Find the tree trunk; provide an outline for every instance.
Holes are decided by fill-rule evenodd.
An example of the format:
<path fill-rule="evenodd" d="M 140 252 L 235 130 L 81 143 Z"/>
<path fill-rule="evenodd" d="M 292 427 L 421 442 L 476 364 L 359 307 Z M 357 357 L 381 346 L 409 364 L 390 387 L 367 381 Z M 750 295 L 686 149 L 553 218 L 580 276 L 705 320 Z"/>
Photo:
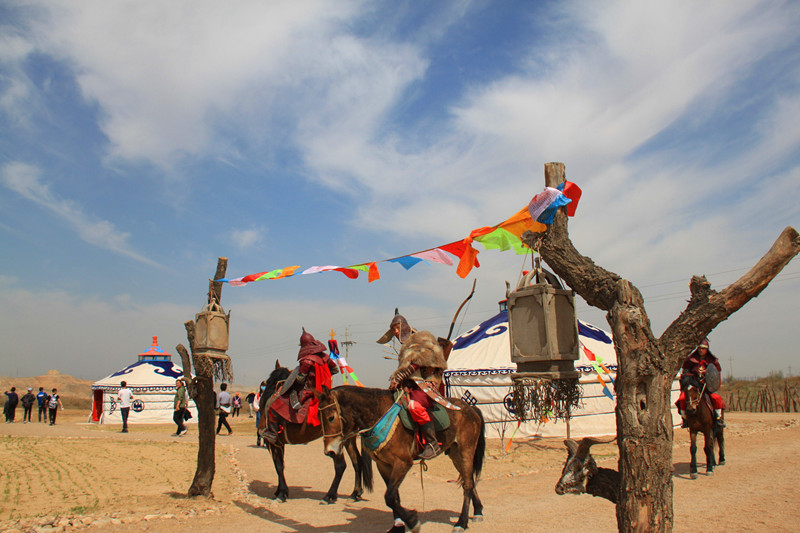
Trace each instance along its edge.
<path fill-rule="evenodd" d="M 671 385 L 686 355 L 715 327 L 752 298 L 758 295 L 792 258 L 800 252 L 800 236 L 793 228 L 787 227 L 767 254 L 742 278 L 719 293 L 712 290 L 704 277 L 693 277 L 690 283 L 691 298 L 688 306 L 658 339 L 654 338 L 640 292 L 627 280 L 594 264 L 591 259 L 580 254 L 569 239 L 565 209 L 562 208 L 542 241 L 541 252 L 543 259 L 565 282 L 591 305 L 607 311 L 607 319 L 613 333 L 619 368 L 615 385 L 617 397 L 616 415 L 621 483 L 617 515 L 618 530 L 622 532 L 654 531 L 667 532 L 673 528 L 672 441 L 673 436 L 670 400 Z M 554 187 L 564 181 L 564 164 L 548 162 L 545 166 L 545 185 Z"/>
<path fill-rule="evenodd" d="M 182 344 L 175 347 L 181 356 L 184 370 L 184 376 L 188 379 L 191 375 L 189 370 L 193 365 L 195 377 L 191 379 L 188 389 L 190 396 L 194 399 L 198 415 L 198 437 L 199 441 L 196 472 L 187 496 L 212 496 L 211 490 L 215 473 L 215 421 L 216 394 L 214 390 L 214 378 L 211 365 L 199 363 L 195 350 L 195 322 L 191 320 L 184 323 L 192 353 L 191 358 L 186 348 Z M 221 289 L 222 283 L 209 281 L 208 303 L 215 297 L 217 302 L 221 302 Z M 219 257 L 216 273 L 213 279 L 219 279 L 224 277 L 227 269 L 227 258 Z"/>

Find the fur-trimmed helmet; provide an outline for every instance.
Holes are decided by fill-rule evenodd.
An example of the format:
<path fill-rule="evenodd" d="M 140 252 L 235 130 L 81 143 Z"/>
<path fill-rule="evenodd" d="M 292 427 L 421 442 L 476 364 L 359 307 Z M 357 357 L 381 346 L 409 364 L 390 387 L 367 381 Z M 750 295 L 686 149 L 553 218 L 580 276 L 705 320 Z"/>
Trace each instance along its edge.
<path fill-rule="evenodd" d="M 380 344 L 387 344 L 393 337 L 397 337 L 401 344 L 406 342 L 411 335 L 416 332 L 402 315 L 400 315 L 398 310 L 396 307 L 394 317 L 390 323 L 390 327 L 384 335 L 379 339 L 376 342 Z"/>

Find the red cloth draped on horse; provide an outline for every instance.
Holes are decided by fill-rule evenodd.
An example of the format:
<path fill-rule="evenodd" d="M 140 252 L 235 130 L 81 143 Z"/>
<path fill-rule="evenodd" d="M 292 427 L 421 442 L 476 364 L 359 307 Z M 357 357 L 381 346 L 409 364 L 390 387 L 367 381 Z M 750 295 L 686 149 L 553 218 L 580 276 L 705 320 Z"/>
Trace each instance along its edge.
<path fill-rule="evenodd" d="M 298 354 L 298 366 L 292 373 L 282 388 L 282 394 L 275 399 L 270 406 L 270 418 L 274 420 L 276 416 L 284 421 L 301 424 L 305 421 L 309 426 L 320 426 L 318 415 L 318 401 L 314 395 L 314 391 L 322 392 L 323 386 L 330 388 L 332 384 L 332 375 L 338 373 L 337 366 L 326 351 L 325 345 L 304 330 L 300 338 L 301 347 Z"/>

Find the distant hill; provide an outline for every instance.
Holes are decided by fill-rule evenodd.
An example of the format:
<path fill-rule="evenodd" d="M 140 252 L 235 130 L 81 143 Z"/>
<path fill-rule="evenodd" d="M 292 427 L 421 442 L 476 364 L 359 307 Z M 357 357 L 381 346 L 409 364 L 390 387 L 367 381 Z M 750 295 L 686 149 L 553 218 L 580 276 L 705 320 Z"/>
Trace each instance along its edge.
<path fill-rule="evenodd" d="M 12 386 L 16 388 L 20 397 L 27 392 L 28 387 L 33 388 L 34 394 L 38 392 L 39 387 L 43 387 L 48 394 L 53 388 L 57 388 L 63 403 L 67 408 L 91 408 L 91 386 L 93 381 L 80 379 L 67 374 L 63 374 L 56 370 L 50 370 L 47 374 L 33 377 L 13 377 L 0 376 L 0 387 L 4 391 L 8 391 Z"/>

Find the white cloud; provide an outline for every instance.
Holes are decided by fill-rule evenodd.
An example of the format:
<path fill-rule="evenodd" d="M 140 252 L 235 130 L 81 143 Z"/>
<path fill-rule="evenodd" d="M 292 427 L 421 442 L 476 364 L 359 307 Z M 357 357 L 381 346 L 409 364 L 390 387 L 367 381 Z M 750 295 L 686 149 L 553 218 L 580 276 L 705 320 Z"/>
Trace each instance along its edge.
<path fill-rule="evenodd" d="M 112 157 L 166 164 L 188 154 L 195 155 L 214 151 L 216 121 L 229 116 L 239 117 L 251 101 L 269 102 L 277 87 L 291 86 L 309 74 L 309 56 L 323 49 L 336 23 L 351 16 L 357 2 L 286 1 L 282 2 L 237 2 L 234 6 L 211 1 L 139 2 L 117 2 L 91 1 L 79 3 L 46 1 L 40 4 L 49 14 L 38 21 L 33 39 L 41 51 L 66 61 L 74 70 L 83 95 L 100 106 L 102 131 L 109 137 Z"/>
<path fill-rule="evenodd" d="M 36 167 L 18 162 L 13 162 L 5 165 L 0 171 L 0 178 L 6 187 L 27 199 L 46 209 L 66 222 L 75 230 L 81 239 L 90 244 L 125 256 L 147 265 L 164 268 L 156 262 L 135 252 L 127 242 L 130 234 L 118 231 L 113 223 L 87 215 L 79 205 L 72 201 L 60 198 L 50 190 L 49 186 L 40 181 L 40 170 Z"/>
<path fill-rule="evenodd" d="M 259 244 L 262 240 L 265 230 L 262 228 L 252 228 L 244 230 L 234 229 L 229 232 L 229 238 L 238 249 L 242 250 L 250 248 Z"/>

